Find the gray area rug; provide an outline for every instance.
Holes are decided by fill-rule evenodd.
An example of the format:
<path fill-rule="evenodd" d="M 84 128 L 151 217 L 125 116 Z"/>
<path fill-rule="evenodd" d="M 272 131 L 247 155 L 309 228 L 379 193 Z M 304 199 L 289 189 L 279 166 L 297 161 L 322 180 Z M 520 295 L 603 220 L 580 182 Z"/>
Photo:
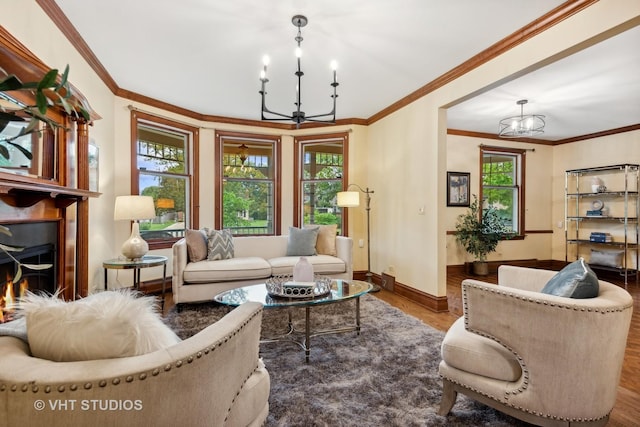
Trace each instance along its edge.
<path fill-rule="evenodd" d="M 372 296 L 366 294 L 361 300 L 361 320 L 362 330 L 359 336 L 353 332 L 312 337 L 310 364 L 305 363 L 303 350 L 295 344 L 286 342 L 264 343 L 260 345 L 260 353 L 271 376 L 270 411 L 266 426 L 514 426 L 528 425 L 460 395 L 450 415 L 444 417 L 437 415 L 443 385 L 437 371 L 440 360 L 440 345 L 444 334 Z M 220 318 L 227 312 L 225 307 L 209 303 L 185 305 L 180 314 L 173 307 L 166 317 L 167 322 L 181 338 L 187 338 Z M 354 300 L 336 304 L 314 307 L 310 313 L 314 328 L 324 329 L 354 323 Z M 267 308 L 264 312 L 262 333 L 264 337 L 272 337 L 286 330 L 286 311 Z M 303 331 L 304 309 L 295 309 L 293 313 L 294 324 Z"/>

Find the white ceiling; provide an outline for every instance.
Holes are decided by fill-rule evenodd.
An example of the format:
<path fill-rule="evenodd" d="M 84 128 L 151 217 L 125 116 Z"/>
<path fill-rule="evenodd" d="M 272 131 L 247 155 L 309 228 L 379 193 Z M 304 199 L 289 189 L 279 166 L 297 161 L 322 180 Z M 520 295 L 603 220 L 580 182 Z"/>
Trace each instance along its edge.
<path fill-rule="evenodd" d="M 294 110 L 295 78 L 295 28 L 291 22 L 292 15 L 305 14 L 310 22 L 303 30 L 302 85 L 303 110 L 309 115 L 328 112 L 331 108 L 331 59 L 339 61 L 337 119 L 359 118 L 367 119 L 561 4 L 563 0 L 393 0 L 233 0 L 109 0 L 55 0 L 120 88 L 202 114 L 254 120 L 260 120 L 259 73 L 265 53 L 271 57 L 267 101 L 269 109 L 288 114 Z M 548 122 L 544 139 L 556 140 L 640 123 L 640 29 L 636 28 L 450 108 L 449 128 L 495 134 L 499 118 L 519 114 L 518 99 L 530 99 L 524 113 L 544 114 Z"/>

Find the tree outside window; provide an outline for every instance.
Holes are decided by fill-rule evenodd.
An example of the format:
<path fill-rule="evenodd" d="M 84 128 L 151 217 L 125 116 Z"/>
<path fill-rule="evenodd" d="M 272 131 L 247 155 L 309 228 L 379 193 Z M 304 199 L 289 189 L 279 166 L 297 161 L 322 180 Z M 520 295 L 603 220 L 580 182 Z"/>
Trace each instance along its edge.
<path fill-rule="evenodd" d="M 216 187 L 220 209 L 216 209 L 216 223 L 218 227 L 231 230 L 234 235 L 273 235 L 278 233 L 277 178 L 279 176 L 277 166 L 278 138 L 263 139 L 258 135 L 230 133 L 218 133 L 216 137 L 219 169 L 219 183 Z"/>
<path fill-rule="evenodd" d="M 493 208 L 499 215 L 517 235 L 524 235 L 524 201 L 522 196 L 524 192 L 524 181 L 521 174 L 524 169 L 524 151 L 499 148 L 481 148 L 482 167 L 481 188 L 481 197 L 483 209 Z"/>
<path fill-rule="evenodd" d="M 296 186 L 297 196 L 297 224 L 301 226 L 315 224 L 323 225 L 338 224 L 338 233 L 342 235 L 342 230 L 346 229 L 343 223 L 343 210 L 337 206 L 336 194 L 344 189 L 345 167 L 345 158 L 346 134 L 334 135 L 306 137 L 297 138 L 298 154 L 298 182 Z"/>
<path fill-rule="evenodd" d="M 133 119 L 135 128 L 134 149 L 135 174 L 132 184 L 132 194 L 152 196 L 156 209 L 156 217 L 150 220 L 142 221 L 140 225 L 141 236 L 155 248 L 166 247 L 185 235 L 185 229 L 197 226 L 193 220 L 192 203 L 192 186 L 193 178 L 190 162 L 194 145 L 197 141 L 197 130 L 192 128 L 178 127 L 163 119 L 157 119 L 135 111 Z"/>

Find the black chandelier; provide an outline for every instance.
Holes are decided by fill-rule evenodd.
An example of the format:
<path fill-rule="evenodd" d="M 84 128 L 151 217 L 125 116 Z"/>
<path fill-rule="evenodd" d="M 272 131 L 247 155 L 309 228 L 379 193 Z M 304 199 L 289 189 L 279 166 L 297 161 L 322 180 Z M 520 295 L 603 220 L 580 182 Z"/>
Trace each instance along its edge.
<path fill-rule="evenodd" d="M 334 88 L 331 97 L 333 100 L 333 109 L 328 113 L 307 116 L 301 109 L 301 93 L 302 89 L 301 84 L 301 79 L 304 74 L 301 69 L 301 54 L 302 56 L 301 43 L 303 39 L 301 32 L 301 28 L 307 25 L 308 19 L 302 15 L 295 15 L 292 19 L 292 24 L 298 28 L 297 36 L 295 38 L 297 45 L 295 52 L 297 59 L 297 71 L 293 74 L 297 76 L 296 99 L 294 103 L 296 110 L 290 115 L 283 114 L 269 110 L 266 105 L 266 83 L 269 81 L 267 77 L 267 67 L 269 63 L 269 57 L 265 55 L 263 59 L 263 69 L 260 74 L 261 88 L 259 92 L 261 95 L 261 119 L 272 121 L 292 121 L 296 124 L 296 128 L 299 128 L 301 123 L 307 121 L 325 123 L 335 123 L 337 91 L 337 65 L 336 61 L 332 61 L 331 66 L 333 73 L 333 81 L 330 85 Z"/>

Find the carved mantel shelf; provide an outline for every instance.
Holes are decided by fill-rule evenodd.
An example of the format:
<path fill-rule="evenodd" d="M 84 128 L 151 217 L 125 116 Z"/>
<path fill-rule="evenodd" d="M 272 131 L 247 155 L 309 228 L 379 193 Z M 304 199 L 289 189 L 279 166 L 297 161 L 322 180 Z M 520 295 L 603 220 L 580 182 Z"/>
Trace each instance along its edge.
<path fill-rule="evenodd" d="M 11 206 L 23 208 L 32 206 L 41 201 L 47 199 L 53 199 L 56 207 L 63 209 L 80 200 L 86 200 L 90 197 L 98 197 L 102 193 L 87 190 L 77 189 L 52 184 L 34 183 L 7 179 L 0 177 L 0 199 Z"/>

